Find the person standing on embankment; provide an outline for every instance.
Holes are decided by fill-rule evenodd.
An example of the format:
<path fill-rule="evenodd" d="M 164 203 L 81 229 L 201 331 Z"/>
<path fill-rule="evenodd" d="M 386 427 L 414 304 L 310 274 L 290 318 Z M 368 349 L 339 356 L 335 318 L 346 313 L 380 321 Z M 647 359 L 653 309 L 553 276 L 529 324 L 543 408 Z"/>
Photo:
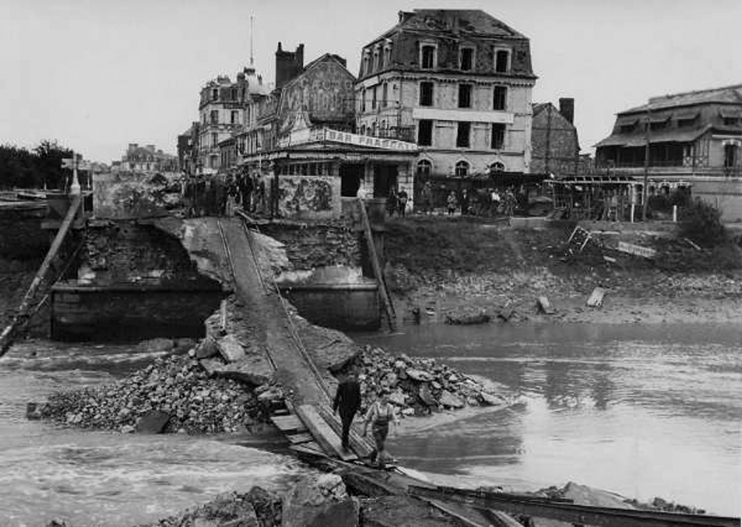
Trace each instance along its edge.
<path fill-rule="evenodd" d="M 372 429 L 372 434 L 375 444 L 375 449 L 370 458 L 371 463 L 377 462 L 380 469 L 385 469 L 385 460 L 387 456 L 385 449 L 385 442 L 389 432 L 390 424 L 397 425 L 397 418 L 393 408 L 388 399 L 390 391 L 386 389 L 381 389 L 378 394 L 378 398 L 369 408 L 365 417 L 362 435 L 366 436 L 368 423 L 371 423 Z"/>
<path fill-rule="evenodd" d="M 356 413 L 360 410 L 361 398 L 360 387 L 355 370 L 353 370 L 339 383 L 334 400 L 333 407 L 333 411 L 340 414 L 342 425 L 342 446 L 345 450 L 349 450 L 349 434 L 352 422 Z"/>

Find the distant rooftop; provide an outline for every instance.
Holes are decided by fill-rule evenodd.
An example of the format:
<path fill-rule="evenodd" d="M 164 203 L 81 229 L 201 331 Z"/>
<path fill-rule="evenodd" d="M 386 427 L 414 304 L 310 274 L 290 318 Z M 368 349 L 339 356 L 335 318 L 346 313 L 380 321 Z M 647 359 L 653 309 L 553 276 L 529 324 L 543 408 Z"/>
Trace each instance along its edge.
<path fill-rule="evenodd" d="M 625 114 L 667 109 L 675 107 L 701 104 L 716 103 L 742 104 L 742 84 L 738 84 L 729 86 L 709 89 L 692 91 L 655 97 L 650 98 L 647 104 L 619 112 L 619 115 Z"/>

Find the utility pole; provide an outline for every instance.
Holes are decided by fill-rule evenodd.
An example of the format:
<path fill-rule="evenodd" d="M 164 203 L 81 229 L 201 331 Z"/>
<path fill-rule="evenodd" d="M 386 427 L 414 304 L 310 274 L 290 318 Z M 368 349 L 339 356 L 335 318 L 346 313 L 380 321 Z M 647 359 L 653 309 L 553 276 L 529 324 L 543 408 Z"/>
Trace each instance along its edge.
<path fill-rule="evenodd" d="M 642 202 L 642 221 L 646 222 L 647 218 L 648 200 L 648 176 L 649 168 L 650 146 L 650 129 L 651 125 L 650 120 L 650 108 L 648 105 L 645 120 L 645 148 L 644 171 L 643 183 Z"/>

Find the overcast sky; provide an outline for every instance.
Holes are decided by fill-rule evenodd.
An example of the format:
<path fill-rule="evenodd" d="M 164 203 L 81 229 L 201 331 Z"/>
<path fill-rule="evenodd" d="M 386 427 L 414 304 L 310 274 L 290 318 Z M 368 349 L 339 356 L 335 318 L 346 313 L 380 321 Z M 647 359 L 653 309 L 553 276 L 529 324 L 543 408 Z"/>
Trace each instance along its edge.
<path fill-rule="evenodd" d="M 742 0 L 501 0 L 441 1 L 381 0 L 358 2 L 347 0 L 123 0 L 0 0 L 0 142 L 32 147 L 43 139 L 56 139 L 93 160 L 108 162 L 120 158 L 128 143 L 152 144 L 174 154 L 177 137 L 197 118 L 198 92 L 204 83 L 219 74 L 234 75 L 249 62 L 249 15 L 255 14 L 255 66 L 271 83 L 274 78 L 274 54 L 278 40 L 289 50 L 304 42 L 306 63 L 327 51 L 347 57 L 350 71 L 357 74 L 361 46 L 395 25 L 398 11 L 429 7 L 481 8 L 530 38 L 534 70 L 538 77 L 533 102 L 554 101 L 566 96 L 576 98 L 576 123 L 584 152 L 610 132 L 615 112 L 643 103 L 649 96 L 742 83 Z"/>

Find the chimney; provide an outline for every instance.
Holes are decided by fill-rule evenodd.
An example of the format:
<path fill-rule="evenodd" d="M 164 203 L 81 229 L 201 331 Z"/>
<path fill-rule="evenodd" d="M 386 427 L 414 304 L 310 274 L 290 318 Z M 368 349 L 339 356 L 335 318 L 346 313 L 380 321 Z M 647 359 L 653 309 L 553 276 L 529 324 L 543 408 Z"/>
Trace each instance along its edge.
<path fill-rule="evenodd" d="M 574 124 L 574 98 L 559 98 L 559 112 L 572 124 Z"/>
<path fill-rule="evenodd" d="M 413 12 L 409 12 L 401 11 L 401 9 L 398 13 L 399 19 L 399 24 L 403 24 L 415 15 L 415 13 Z"/>
<path fill-rule="evenodd" d="M 276 80 L 275 82 L 276 88 L 280 88 L 285 84 L 297 76 L 303 71 L 304 65 L 304 44 L 300 44 L 294 52 L 283 51 L 281 43 L 279 41 L 277 50 L 275 54 L 276 66 Z"/>

